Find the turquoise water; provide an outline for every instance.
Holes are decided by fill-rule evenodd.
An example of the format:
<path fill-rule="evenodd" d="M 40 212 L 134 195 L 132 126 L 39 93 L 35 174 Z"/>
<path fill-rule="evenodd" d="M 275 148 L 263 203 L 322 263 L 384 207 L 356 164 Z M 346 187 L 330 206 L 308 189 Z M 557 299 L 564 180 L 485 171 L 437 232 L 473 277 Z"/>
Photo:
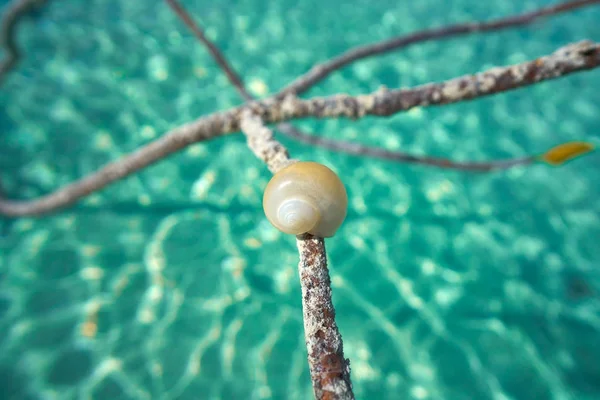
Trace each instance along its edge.
<path fill-rule="evenodd" d="M 77 206 L 43 218 L 0 219 L 0 399 L 310 399 L 312 394 L 304 344 L 295 241 L 270 227 L 261 210 L 261 193 L 269 178 L 268 169 L 248 151 L 243 136 L 237 134 L 198 144 L 94 195 Z M 557 169 L 539 165 L 481 176 L 355 157 L 282 140 L 295 158 L 320 161 L 340 173 L 351 197 L 349 215 L 338 234 L 327 242 L 337 318 L 351 365 L 355 393 L 359 399 L 597 399 L 600 395 L 600 155 L 596 153 Z M 52 3 L 20 27 L 19 42 L 28 53 L 0 89 L 0 176 L 6 193 L 13 198 L 31 198 L 49 192 L 133 150 L 179 124 L 241 102 L 208 55 L 163 2 L 98 0 Z M 498 17 L 553 3 L 548 1 L 324 1 L 183 2 L 243 76 L 254 95 L 267 96 L 313 65 L 350 47 L 425 28 L 470 20 Z M 303 121 L 296 124 L 324 136 L 462 160 L 479 160 L 524 156 L 572 139 L 600 143 L 600 69 L 473 102 L 415 110 L 385 119 Z M 600 6 L 553 18 L 533 27 L 421 45 L 344 68 L 304 96 L 370 92 L 384 84 L 390 87 L 411 86 L 532 59 L 575 40 L 600 40 Z"/>

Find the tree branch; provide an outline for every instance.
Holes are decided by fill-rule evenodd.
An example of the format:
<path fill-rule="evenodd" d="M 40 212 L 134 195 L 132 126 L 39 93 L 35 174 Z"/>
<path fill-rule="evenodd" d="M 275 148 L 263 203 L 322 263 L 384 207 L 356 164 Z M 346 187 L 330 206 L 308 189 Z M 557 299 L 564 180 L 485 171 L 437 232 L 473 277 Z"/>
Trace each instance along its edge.
<path fill-rule="evenodd" d="M 333 305 L 324 239 L 305 234 L 296 237 L 300 259 L 298 267 L 302 292 L 303 319 L 309 367 L 315 398 L 319 400 L 335 399 L 346 400 L 354 400 L 350 375 L 349 361 L 344 357 L 342 337 L 335 321 L 335 309 Z M 290 160 L 287 150 L 273 138 L 273 132 L 264 125 L 259 117 L 249 109 L 242 111 L 241 128 L 247 138 L 249 147 L 257 157 L 267 164 L 268 168 L 274 173 L 296 161 Z"/>
<path fill-rule="evenodd" d="M 247 137 L 248 146 L 258 158 L 264 162 L 272 173 L 275 173 L 296 160 L 290 160 L 288 151 L 284 146 L 275 139 L 272 131 L 263 124 L 262 120 L 249 109 L 245 109 L 242 113 L 242 119 L 240 125 L 242 131 Z"/>
<path fill-rule="evenodd" d="M 168 4 L 179 17 L 194 34 L 199 41 L 207 48 L 214 59 L 224 72 L 230 82 L 237 90 L 244 100 L 249 101 L 253 100 L 253 96 L 249 93 L 248 93 L 240 76 L 229 65 L 226 59 L 219 50 L 204 34 L 201 28 L 194 22 L 190 16 L 180 4 L 177 0 L 165 0 Z"/>
<path fill-rule="evenodd" d="M 270 98 L 263 101 L 257 101 L 219 113 L 212 114 L 175 129 L 118 161 L 112 162 L 102 169 L 83 179 L 36 200 L 20 201 L 0 200 L 0 214 L 9 216 L 37 215 L 56 210 L 73 203 L 81 198 L 164 158 L 168 155 L 184 148 L 190 144 L 238 131 L 240 127 L 240 116 L 242 111 L 249 108 L 268 124 L 309 117 L 320 118 L 348 118 L 355 119 L 367 116 L 387 116 L 419 106 L 430 106 L 460 102 L 532 85 L 542 81 L 551 80 L 574 73 L 595 68 L 600 65 L 600 45 L 587 40 L 562 47 L 550 55 L 517 65 L 496 68 L 474 75 L 467 75 L 444 82 L 427 84 L 410 89 L 387 90 L 383 89 L 371 94 L 355 96 L 341 95 L 300 99 L 290 95 L 282 99 Z"/>
<path fill-rule="evenodd" d="M 308 355 L 308 362 L 315 398 L 320 400 L 331 399 L 341 399 L 354 400 L 352 389 L 349 360 L 344 357 L 342 337 L 335 321 L 335 310 L 332 300 L 324 239 L 306 235 L 296 237 L 300 260 L 298 265 L 302 295 L 304 331 Z M 258 158 L 264 162 L 273 174 L 296 161 L 289 158 L 289 154 L 285 147 L 275 139 L 272 131 L 263 124 L 262 120 L 249 109 L 242 111 L 240 126 L 247 139 L 248 146 Z M 218 48 L 208 40 L 183 7 L 175 0 L 165 0 L 194 33 L 197 38 L 205 45 L 233 85 L 245 100 L 250 101 L 254 98 L 246 90 L 242 80 L 229 64 Z M 290 125 L 286 124 L 289 129 L 303 135 Z"/>
<path fill-rule="evenodd" d="M 297 245 L 300 255 L 299 270 L 302 293 L 303 315 L 305 338 L 308 354 L 309 366 L 315 398 L 325 400 L 331 400 L 335 399 L 346 400 L 354 399 L 350 377 L 350 361 L 344 357 L 342 339 L 335 321 L 335 311 L 331 297 L 330 277 L 328 271 L 324 240 L 308 235 L 297 238 Z"/>
<path fill-rule="evenodd" d="M 493 68 L 487 71 L 473 75 L 467 75 L 439 83 L 432 83 L 409 89 L 388 90 L 384 88 L 373 94 L 355 96 L 339 95 L 303 100 L 288 95 L 281 103 L 286 119 L 312 117 L 322 118 L 345 117 L 353 119 L 360 118 L 366 115 L 387 116 L 416 107 L 422 107 L 460 102 L 508 91 L 565 76 L 576 72 L 593 69 L 600 65 L 600 44 L 585 40 L 580 42 L 570 44 L 560 48 L 550 55 L 527 62 L 510 66 Z M 267 117 L 266 121 L 273 122 L 273 118 Z"/>
<path fill-rule="evenodd" d="M 13 0 L 4 12 L 0 21 L 0 46 L 6 54 L 4 58 L 0 63 L 0 85 L 6 74 L 17 64 L 21 57 L 21 52 L 20 52 L 15 39 L 17 25 L 22 19 L 26 15 L 34 9 L 43 5 L 48 0 Z"/>
<path fill-rule="evenodd" d="M 358 48 L 315 67 L 271 98 L 263 101 L 257 101 L 220 113 L 216 113 L 175 129 L 120 160 L 111 163 L 88 177 L 73 183 L 53 193 L 32 201 L 13 201 L 0 199 L 0 213 L 8 216 L 37 215 L 70 205 L 81 198 L 156 162 L 192 143 L 241 130 L 247 138 L 249 147 L 274 173 L 293 162 L 284 146 L 275 140 L 272 132 L 264 123 L 275 123 L 301 118 L 360 118 L 367 115 L 386 116 L 415 107 L 445 104 L 468 100 L 510 90 L 596 67 L 600 64 L 600 45 L 589 42 L 581 42 L 563 47 L 551 55 L 530 62 L 508 67 L 492 69 L 486 72 L 408 89 L 389 90 L 383 89 L 375 93 L 357 96 L 339 95 L 302 100 L 295 97 L 336 70 L 354 61 L 426 40 L 446 38 L 472 32 L 496 30 L 507 27 L 527 24 L 541 17 L 600 2 L 588 0 L 571 2 L 514 17 L 484 23 L 466 24 L 420 32 L 412 35 Z M 303 317 L 310 372 L 316 399 L 353 399 L 349 361 L 344 358 L 342 337 L 335 321 L 324 240 L 306 234 L 296 237 L 300 260 L 298 265 L 302 290 Z M 384 158 L 469 170 L 487 170 L 506 166 L 523 160 L 488 163 L 461 163 L 382 150 L 354 144 L 310 137 L 288 124 L 282 124 L 278 127 L 289 136 L 311 143 L 356 154 L 366 154 Z M 0 43 L 6 49 L 7 57 L 0 65 L 0 81 L 6 72 L 14 66 L 20 57 L 14 38 L 16 22 L 34 4 L 39 5 L 47 0 L 15 0 L 14 5 L 2 20 Z M 166 0 L 198 38 L 207 48 L 245 100 L 249 101 L 253 98 L 245 89 L 242 79 L 234 72 L 216 46 L 211 43 L 175 0 Z"/>
<path fill-rule="evenodd" d="M 279 92 L 277 96 L 284 97 L 291 92 L 300 95 L 334 72 L 349 64 L 359 60 L 410 46 L 417 43 L 421 43 L 433 40 L 447 39 L 476 32 L 487 32 L 528 25 L 542 18 L 574 10 L 580 8 L 600 3 L 600 0 L 576 0 L 543 8 L 530 12 L 484 22 L 472 22 L 416 32 L 406 36 L 400 36 L 368 45 L 353 48 L 342 54 L 323 63 L 315 65 L 311 70 L 296 79 Z"/>
<path fill-rule="evenodd" d="M 99 170 L 52 193 L 34 200 L 22 201 L 13 201 L 0 198 L 0 214 L 11 217 L 41 215 L 71 205 L 82 198 L 161 160 L 193 143 L 213 138 L 223 134 L 239 130 L 238 123 L 231 127 L 232 117 L 231 113 L 216 113 L 176 128 L 157 139 L 118 160 L 109 163 Z"/>
<path fill-rule="evenodd" d="M 568 2 L 522 14 L 482 23 L 471 23 L 418 32 L 408 36 L 397 37 L 389 40 L 353 49 L 323 64 L 318 65 L 295 82 L 304 82 L 303 85 L 313 85 L 335 70 L 366 57 L 398 49 L 413 44 L 439 38 L 448 38 L 462 34 L 496 30 L 530 24 L 542 17 L 561 13 L 600 2 L 600 0 L 591 1 L 590 0 Z M 372 157 L 397 162 L 413 163 L 441 168 L 475 172 L 486 172 L 531 164 L 539 159 L 536 155 L 508 159 L 474 162 L 470 161 L 460 162 L 449 159 L 417 155 L 398 151 L 393 151 L 335 139 L 328 139 L 305 133 L 288 123 L 279 123 L 276 128 L 284 135 L 304 143 L 352 155 Z M 224 72 L 241 97 L 247 101 L 251 101 L 253 97 L 245 88 L 242 80 L 220 51 L 204 34 L 202 29 L 176 0 L 166 0 L 169 5 L 185 24 L 208 49 L 215 61 Z"/>
<path fill-rule="evenodd" d="M 287 135 L 307 144 L 355 155 L 372 157 L 397 162 L 402 162 L 425 165 L 449 169 L 476 172 L 487 172 L 499 169 L 503 169 L 530 164 L 539 159 L 535 155 L 504 160 L 499 160 L 475 162 L 471 161 L 463 162 L 442 158 L 417 155 L 398 151 L 392 151 L 381 148 L 368 146 L 347 141 L 329 139 L 305 134 L 294 129 L 287 131 Z"/>

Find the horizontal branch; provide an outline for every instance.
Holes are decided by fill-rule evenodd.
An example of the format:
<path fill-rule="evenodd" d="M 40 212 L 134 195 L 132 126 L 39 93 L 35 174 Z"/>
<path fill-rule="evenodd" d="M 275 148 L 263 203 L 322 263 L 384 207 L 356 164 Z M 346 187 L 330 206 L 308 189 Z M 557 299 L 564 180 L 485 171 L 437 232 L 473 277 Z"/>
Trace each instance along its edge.
<path fill-rule="evenodd" d="M 53 193 L 34 200 L 24 201 L 15 201 L 0 199 L 0 214 L 8 216 L 37 215 L 52 211 L 71 204 L 83 197 L 164 158 L 168 155 L 184 148 L 189 144 L 220 136 L 240 130 L 241 113 L 246 109 L 250 109 L 267 124 L 308 117 L 321 118 L 360 118 L 366 115 L 387 116 L 416 107 L 447 104 L 473 99 L 532 85 L 542 81 L 555 79 L 576 72 L 593 69 L 600 65 L 600 44 L 586 41 L 565 45 L 550 55 L 525 63 L 504 67 L 498 67 L 482 73 L 460 77 L 444 82 L 427 84 L 410 89 L 380 90 L 372 94 L 355 96 L 337 95 L 302 100 L 291 95 L 281 99 L 270 99 L 252 102 L 242 106 L 201 118 L 171 131 L 161 137 L 120 160 L 111 163 L 97 172 L 79 181 L 73 183 Z"/>
<path fill-rule="evenodd" d="M 281 131 L 286 130 L 286 135 L 306 144 L 315 145 L 320 147 L 353 155 L 372 157 L 384 160 L 424 165 L 438 167 L 446 169 L 476 172 L 486 172 L 531 164 L 537 159 L 537 155 L 501 160 L 475 161 L 456 161 L 445 158 L 411 154 L 404 152 L 368 146 L 348 141 L 338 140 L 334 140 L 313 135 L 308 135 L 302 132 L 299 132 L 288 124 L 281 123 L 278 127 Z"/>
<path fill-rule="evenodd" d="M 473 75 L 467 75 L 439 83 L 431 83 L 408 89 L 389 90 L 384 88 L 373 94 L 354 96 L 338 95 L 302 100 L 289 95 L 277 105 L 282 104 L 279 108 L 268 106 L 263 117 L 264 121 L 275 122 L 281 120 L 280 113 L 284 114 L 286 119 L 311 117 L 324 118 L 344 117 L 355 119 L 366 115 L 379 116 L 387 116 L 416 107 L 421 107 L 454 103 L 487 96 L 535 84 L 542 81 L 551 80 L 577 72 L 597 68 L 600 64 L 600 44 L 589 41 L 583 41 L 567 45 L 549 55 L 532 61 L 505 67 L 498 67 Z M 271 117 L 268 113 L 275 113 Z"/>
<path fill-rule="evenodd" d="M 276 129 L 285 136 L 304 143 L 335 151 L 358 156 L 364 156 L 382 159 L 390 161 L 418 164 L 441 168 L 474 172 L 486 172 L 531 164 L 538 159 L 538 154 L 523 157 L 500 160 L 472 161 L 456 161 L 446 158 L 417 155 L 399 151 L 393 151 L 385 149 L 337 139 L 329 139 L 307 133 L 286 122 L 277 124 Z M 472 23 L 420 32 L 404 37 L 395 38 L 389 41 L 363 47 L 347 52 L 350 56 L 343 56 L 333 59 L 330 63 L 331 69 L 316 69 L 320 71 L 330 71 L 347 63 L 359 60 L 362 55 L 367 55 L 376 50 L 386 51 L 399 48 L 405 45 L 429 40 L 441 35 L 444 37 L 459 33 L 471 33 L 488 29 L 500 29 L 532 23 L 542 16 L 563 12 L 594 3 L 594 1 L 573 1 L 541 9 L 531 12 L 485 23 Z M 246 90 L 242 78 L 229 63 L 220 49 L 205 36 L 203 29 L 177 0 L 165 0 L 168 4 L 187 27 L 207 49 L 233 86 L 244 100 L 251 101 L 255 98 Z"/>
<path fill-rule="evenodd" d="M 279 92 L 278 97 L 284 97 L 290 93 L 300 95 L 334 72 L 358 60 L 386 53 L 416 44 L 434 40 L 447 39 L 477 32 L 488 32 L 528 25 L 542 18 L 570 11 L 584 7 L 599 4 L 600 0 L 576 0 L 555 5 L 525 13 L 484 22 L 472 22 L 419 31 L 408 35 L 399 36 L 371 44 L 357 47 L 327 61 L 316 65 L 306 73 L 297 78 Z"/>

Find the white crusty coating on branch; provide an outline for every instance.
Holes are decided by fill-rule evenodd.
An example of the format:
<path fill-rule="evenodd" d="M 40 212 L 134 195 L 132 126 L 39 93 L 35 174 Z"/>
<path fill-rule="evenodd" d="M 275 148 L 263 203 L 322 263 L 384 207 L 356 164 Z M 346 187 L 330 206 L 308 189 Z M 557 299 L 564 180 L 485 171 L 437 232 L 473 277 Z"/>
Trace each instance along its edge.
<path fill-rule="evenodd" d="M 335 321 L 335 310 L 332 302 L 331 291 L 324 239 L 305 234 L 297 237 L 297 244 L 300 256 L 299 273 L 302 293 L 303 317 L 309 367 L 315 398 L 320 400 L 345 399 L 354 399 L 350 377 L 349 361 L 344 358 L 342 338 Z M 258 116 L 249 110 L 242 112 L 241 128 L 247 139 L 249 147 L 256 156 L 266 163 L 271 172 L 275 173 L 293 162 L 284 146 L 274 139 L 272 131 L 264 125 Z"/>
<path fill-rule="evenodd" d="M 344 358 L 342 338 L 335 321 L 335 310 L 332 302 L 330 280 L 325 253 L 324 239 L 305 235 L 298 238 L 297 243 L 300 255 L 299 270 L 302 292 L 303 315 L 305 334 L 305 340 L 308 353 L 309 366 L 316 399 L 354 399 L 350 377 L 350 361 Z"/>
<path fill-rule="evenodd" d="M 240 124 L 242 131 L 246 136 L 248 145 L 254 154 L 265 163 L 271 172 L 275 173 L 293 162 L 289 157 L 289 153 L 285 147 L 275 139 L 272 130 L 265 126 L 260 118 L 255 114 L 249 110 L 244 110 Z"/>
<path fill-rule="evenodd" d="M 243 113 L 249 109 L 265 123 L 269 124 L 304 118 L 359 118 L 365 115 L 387 116 L 416 107 L 446 104 L 473 99 L 532 85 L 541 81 L 553 79 L 580 71 L 590 70 L 600 66 L 600 45 L 586 40 L 561 47 L 550 55 L 517 65 L 501 67 L 473 75 L 467 75 L 447 81 L 419 86 L 411 89 L 379 90 L 375 93 L 355 96 L 341 94 L 309 99 L 300 99 L 290 95 L 281 100 L 274 98 L 251 102 L 236 108 L 202 117 L 185 125 L 176 128 L 119 160 L 112 162 L 89 176 L 64 187 L 53 193 L 33 200 L 15 201 L 0 198 L 0 214 L 7 216 L 39 215 L 65 207 L 110 184 L 144 168 L 193 143 L 210 139 L 238 131 Z"/>

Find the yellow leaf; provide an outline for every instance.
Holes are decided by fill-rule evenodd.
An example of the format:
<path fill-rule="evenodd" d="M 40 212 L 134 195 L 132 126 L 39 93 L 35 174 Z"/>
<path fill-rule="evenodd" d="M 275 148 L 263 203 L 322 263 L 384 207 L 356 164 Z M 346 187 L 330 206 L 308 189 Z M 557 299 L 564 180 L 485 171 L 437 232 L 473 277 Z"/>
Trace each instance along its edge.
<path fill-rule="evenodd" d="M 540 156 L 541 160 L 548 164 L 556 166 L 564 164 L 564 163 L 584 154 L 592 151 L 594 147 L 591 143 L 585 142 L 567 142 L 554 147 L 549 150 Z"/>

